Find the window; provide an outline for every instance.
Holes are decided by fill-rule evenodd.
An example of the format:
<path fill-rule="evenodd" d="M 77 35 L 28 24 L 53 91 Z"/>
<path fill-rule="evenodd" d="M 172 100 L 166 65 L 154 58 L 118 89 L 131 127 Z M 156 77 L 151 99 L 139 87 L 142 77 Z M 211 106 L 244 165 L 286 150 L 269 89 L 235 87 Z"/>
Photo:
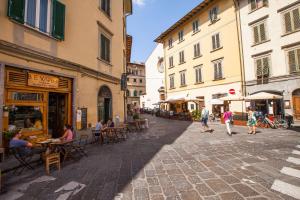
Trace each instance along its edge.
<path fill-rule="evenodd" d="M 195 110 L 194 104 L 191 104 L 191 110 Z"/>
<path fill-rule="evenodd" d="M 217 34 L 213 35 L 212 38 L 212 49 L 215 50 L 219 48 L 221 48 L 220 35 L 218 32 Z"/>
<path fill-rule="evenodd" d="M 297 7 L 283 14 L 284 28 L 285 34 L 291 33 L 296 31 L 299 30 L 300 30 L 300 7 Z"/>
<path fill-rule="evenodd" d="M 218 14 L 219 10 L 218 7 L 216 7 L 212 8 L 209 12 L 209 19 L 211 23 L 213 23 L 217 21 L 218 19 Z"/>
<path fill-rule="evenodd" d="M 258 44 L 263 42 L 267 40 L 266 23 L 266 21 L 262 22 L 260 22 L 260 23 L 253 26 L 253 38 L 254 44 Z"/>
<path fill-rule="evenodd" d="M 198 66 L 194 68 L 195 70 L 195 83 L 201 83 L 202 81 L 202 67 L 200 66 Z"/>
<path fill-rule="evenodd" d="M 180 51 L 182 52 L 179 52 L 179 64 L 183 64 L 185 62 L 184 55 L 184 51 Z"/>
<path fill-rule="evenodd" d="M 297 48 L 293 50 L 289 50 L 287 53 L 289 69 L 290 73 L 300 72 L 300 47 L 297 47 Z"/>
<path fill-rule="evenodd" d="M 268 0 L 249 0 L 250 10 L 251 11 L 253 11 L 257 9 L 268 5 Z"/>
<path fill-rule="evenodd" d="M 9 120 L 9 126 L 11 127 L 20 128 L 25 131 L 35 131 L 42 130 L 43 128 L 43 115 L 41 107 L 35 106 L 21 106 L 17 105 L 9 109 L 9 116 L 8 114 Z"/>
<path fill-rule="evenodd" d="M 134 77 L 133 81 L 136 82 L 137 81 Z"/>
<path fill-rule="evenodd" d="M 101 34 L 101 39 L 100 44 L 101 42 L 100 46 L 101 44 L 101 59 L 105 61 L 110 62 L 110 39 L 109 39 L 103 34 Z"/>
<path fill-rule="evenodd" d="M 175 88 L 174 85 L 174 74 L 170 75 L 169 74 L 170 88 L 171 89 Z"/>
<path fill-rule="evenodd" d="M 183 37 L 184 33 L 182 29 L 180 32 L 178 32 L 179 43 L 180 42 L 184 40 Z"/>
<path fill-rule="evenodd" d="M 256 58 L 255 61 L 256 74 L 257 78 L 258 79 L 262 80 L 267 78 L 269 77 L 270 67 L 270 55 L 268 55 L 260 58 Z"/>
<path fill-rule="evenodd" d="M 194 21 L 192 25 L 193 27 L 193 33 L 195 33 L 199 31 L 199 20 L 195 20 L 197 21 Z"/>
<path fill-rule="evenodd" d="M 50 1 L 52 0 L 8 0 L 8 17 L 13 20 L 31 27 L 39 31 L 56 38 L 60 40 L 64 40 L 65 15 L 65 5 L 56 0 Z M 52 13 L 52 18 L 51 16 Z"/>
<path fill-rule="evenodd" d="M 140 83 L 143 83 L 143 81 L 144 80 L 140 79 Z"/>
<path fill-rule="evenodd" d="M 222 59 L 220 60 L 213 61 L 214 73 L 214 80 L 218 80 L 223 78 L 223 73 L 222 64 L 223 60 Z"/>
<path fill-rule="evenodd" d="M 143 93 L 142 89 L 141 91 L 140 89 L 139 95 L 141 96 Z"/>
<path fill-rule="evenodd" d="M 101 10 L 105 12 L 109 17 L 110 15 L 110 0 L 101 0 Z"/>
<path fill-rule="evenodd" d="M 173 56 L 169 57 L 169 68 L 174 67 L 173 60 Z"/>
<path fill-rule="evenodd" d="M 173 39 L 171 37 L 168 41 L 168 45 L 170 49 L 171 48 L 173 47 Z"/>
<path fill-rule="evenodd" d="M 200 43 L 198 43 L 194 45 L 194 58 L 196 58 L 200 56 L 201 56 L 200 49 Z"/>
<path fill-rule="evenodd" d="M 185 74 L 186 76 L 186 71 L 181 71 L 180 74 L 180 85 L 182 86 L 186 86 L 186 78 Z"/>
<path fill-rule="evenodd" d="M 138 94 L 136 90 L 134 90 L 134 97 L 137 97 Z"/>

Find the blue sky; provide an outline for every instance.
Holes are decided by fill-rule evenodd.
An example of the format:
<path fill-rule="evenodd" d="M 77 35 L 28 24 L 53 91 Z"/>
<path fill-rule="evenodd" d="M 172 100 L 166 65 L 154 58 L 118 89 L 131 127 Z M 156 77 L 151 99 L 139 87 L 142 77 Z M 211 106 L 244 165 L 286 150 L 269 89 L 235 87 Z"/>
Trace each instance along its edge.
<path fill-rule="evenodd" d="M 133 63 L 134 61 L 141 62 L 145 62 L 148 57 L 156 45 L 154 39 L 167 29 L 182 17 L 193 8 L 199 4 L 203 0 L 133 0 L 134 5 L 133 10 L 133 15 L 128 17 L 128 28 L 127 33 L 133 36 L 133 42 L 131 60 Z"/>

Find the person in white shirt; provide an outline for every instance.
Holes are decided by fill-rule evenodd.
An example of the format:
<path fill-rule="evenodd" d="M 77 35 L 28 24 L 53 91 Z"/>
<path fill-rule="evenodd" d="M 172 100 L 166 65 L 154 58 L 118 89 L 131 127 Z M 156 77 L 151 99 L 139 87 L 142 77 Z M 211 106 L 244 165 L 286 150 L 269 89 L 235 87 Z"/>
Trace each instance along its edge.
<path fill-rule="evenodd" d="M 101 130 L 103 127 L 103 122 L 101 119 L 100 121 L 96 123 L 95 131 L 96 130 Z"/>

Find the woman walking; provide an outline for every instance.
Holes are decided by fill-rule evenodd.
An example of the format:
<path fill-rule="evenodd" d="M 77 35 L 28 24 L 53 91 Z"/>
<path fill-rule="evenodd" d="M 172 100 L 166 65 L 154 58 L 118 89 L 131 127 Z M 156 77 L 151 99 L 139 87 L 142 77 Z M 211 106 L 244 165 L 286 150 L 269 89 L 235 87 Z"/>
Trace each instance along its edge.
<path fill-rule="evenodd" d="M 224 121 L 226 125 L 227 130 L 227 134 L 230 136 L 232 136 L 231 126 L 232 120 L 232 113 L 229 109 L 229 107 L 226 107 L 224 115 L 223 114 Z"/>
<path fill-rule="evenodd" d="M 250 107 L 247 108 L 248 115 L 248 119 L 247 123 L 248 129 L 249 129 L 248 134 L 256 134 L 256 126 L 257 122 L 256 120 L 255 113 L 254 113 L 252 108 Z"/>

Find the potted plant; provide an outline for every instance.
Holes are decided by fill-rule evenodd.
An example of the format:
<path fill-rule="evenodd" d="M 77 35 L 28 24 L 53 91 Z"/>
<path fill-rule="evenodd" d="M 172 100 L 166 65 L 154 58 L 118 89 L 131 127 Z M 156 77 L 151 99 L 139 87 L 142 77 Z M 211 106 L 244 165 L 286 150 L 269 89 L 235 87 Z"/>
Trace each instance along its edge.
<path fill-rule="evenodd" d="M 192 117 L 193 121 L 200 121 L 201 117 L 201 112 L 199 110 L 196 110 L 192 111 Z"/>

